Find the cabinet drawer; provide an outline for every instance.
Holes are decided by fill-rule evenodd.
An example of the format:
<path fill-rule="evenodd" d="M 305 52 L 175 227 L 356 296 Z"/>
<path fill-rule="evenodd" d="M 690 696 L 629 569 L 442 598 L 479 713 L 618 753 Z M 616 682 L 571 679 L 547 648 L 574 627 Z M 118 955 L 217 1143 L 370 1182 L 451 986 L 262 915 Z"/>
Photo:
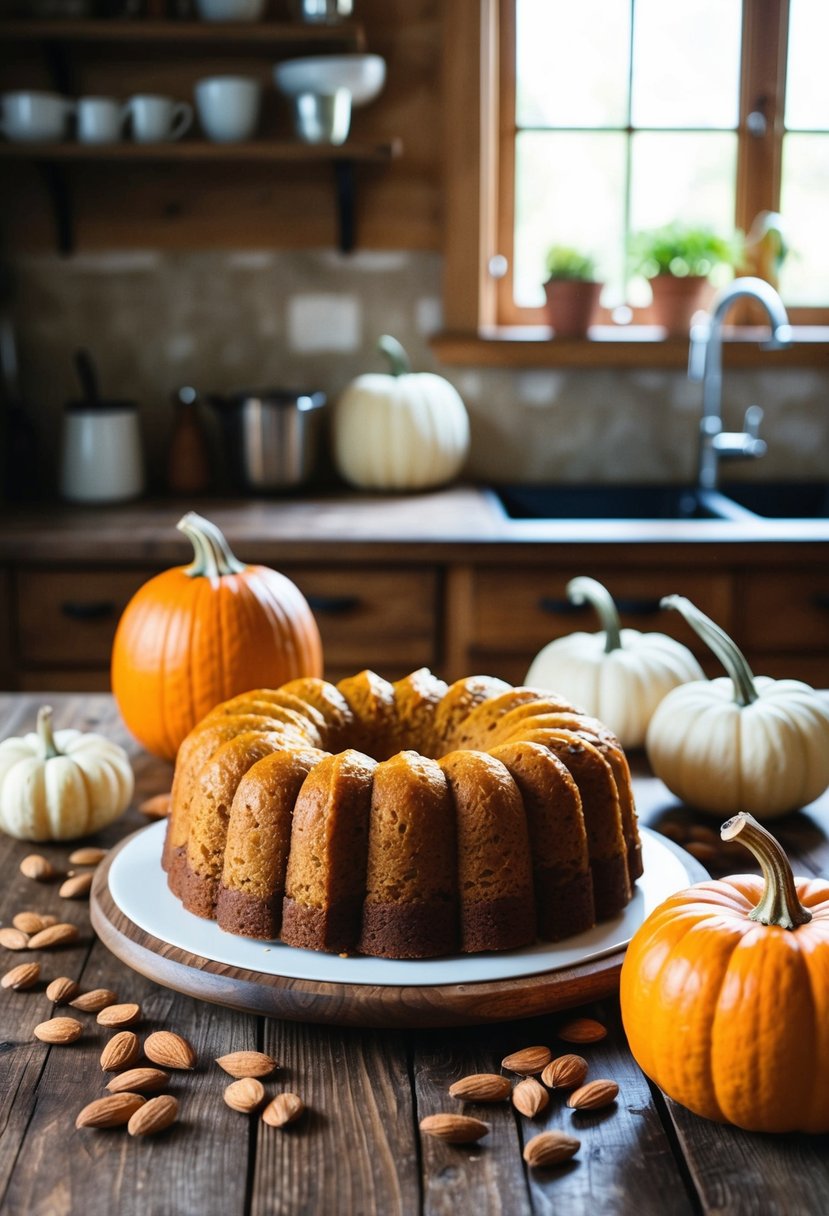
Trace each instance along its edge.
<path fill-rule="evenodd" d="M 470 613 L 472 646 L 478 651 L 505 655 L 534 653 L 548 642 L 575 631 L 597 632 L 599 626 L 594 610 L 569 604 L 565 587 L 570 579 L 586 572 L 586 563 L 582 562 L 570 569 L 556 570 L 534 567 L 480 568 L 473 573 Z M 671 568 L 630 572 L 622 567 L 591 570 L 590 574 L 607 587 L 619 607 L 623 626 L 645 631 L 660 631 L 676 637 L 698 652 L 705 652 L 704 646 L 677 613 L 659 609 L 659 598 L 672 592 L 686 596 L 727 630 L 731 628 L 731 580 L 729 574 L 710 574 Z"/>
<path fill-rule="evenodd" d="M 748 574 L 741 584 L 741 626 L 738 641 L 748 649 L 798 651 L 823 651 L 829 655 L 829 572 L 810 569 L 793 568 L 780 572 L 758 572 Z"/>
<path fill-rule="evenodd" d="M 115 630 L 122 611 L 134 593 L 156 570 L 109 571 L 74 569 L 69 571 L 23 570 L 16 575 L 16 593 L 17 636 L 20 659 L 24 664 L 108 667 Z"/>

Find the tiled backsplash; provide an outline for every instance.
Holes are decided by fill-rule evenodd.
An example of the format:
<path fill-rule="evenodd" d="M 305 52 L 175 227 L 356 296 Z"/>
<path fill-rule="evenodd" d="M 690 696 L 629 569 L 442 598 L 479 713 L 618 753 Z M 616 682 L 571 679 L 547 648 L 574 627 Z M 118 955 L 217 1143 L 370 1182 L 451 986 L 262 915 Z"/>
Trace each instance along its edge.
<path fill-rule="evenodd" d="M 391 332 L 405 344 L 416 369 L 437 371 L 451 379 L 465 400 L 471 416 L 472 444 L 466 473 L 474 479 L 503 481 L 654 480 L 681 481 L 693 478 L 701 391 L 680 372 L 598 370 L 513 372 L 438 367 L 427 341 L 440 328 L 441 259 L 436 254 L 380 252 L 351 255 L 317 251 L 284 253 L 138 253 L 82 255 L 65 261 L 49 254 L 17 258 L 13 267 L 16 282 L 12 308 L 18 337 L 22 388 L 39 428 L 45 488 L 53 487 L 63 402 L 78 395 L 72 352 L 83 346 L 94 355 L 104 395 L 136 399 L 140 405 L 151 478 L 158 483 L 173 414 L 172 393 L 184 383 L 216 393 L 266 385 L 321 388 L 333 399 L 356 374 L 384 369 L 375 344 L 380 333 Z M 724 389 L 726 426 L 739 426 L 745 406 L 755 401 L 764 407 L 768 456 L 747 470 L 750 477 L 825 477 L 829 468 L 829 370 L 726 372 Z"/>

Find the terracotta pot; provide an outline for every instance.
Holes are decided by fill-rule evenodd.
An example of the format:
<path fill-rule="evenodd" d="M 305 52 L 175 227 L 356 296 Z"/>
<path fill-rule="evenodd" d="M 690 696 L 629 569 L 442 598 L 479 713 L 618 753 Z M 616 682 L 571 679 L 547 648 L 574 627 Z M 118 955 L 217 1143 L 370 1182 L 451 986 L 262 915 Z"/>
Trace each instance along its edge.
<path fill-rule="evenodd" d="M 554 337 L 569 338 L 584 337 L 596 311 L 602 286 L 600 282 L 558 279 L 547 281 L 544 285 L 546 297 L 546 310 L 548 321 L 554 332 Z"/>
<path fill-rule="evenodd" d="M 664 327 L 668 335 L 688 337 L 692 318 L 696 312 L 707 307 L 712 288 L 706 276 L 692 276 L 678 277 L 666 274 L 657 276 L 649 280 L 653 295 L 651 314 L 653 323 Z"/>

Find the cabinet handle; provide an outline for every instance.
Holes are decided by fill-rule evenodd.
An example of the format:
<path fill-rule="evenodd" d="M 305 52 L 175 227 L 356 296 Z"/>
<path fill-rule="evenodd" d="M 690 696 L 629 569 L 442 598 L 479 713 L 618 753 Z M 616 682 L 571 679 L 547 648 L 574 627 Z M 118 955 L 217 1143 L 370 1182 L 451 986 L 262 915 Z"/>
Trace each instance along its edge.
<path fill-rule="evenodd" d="M 360 604 L 359 596 L 337 596 L 307 595 L 306 599 L 312 611 L 331 616 L 343 616 L 355 610 Z"/>
<path fill-rule="evenodd" d="M 88 602 L 70 601 L 64 601 L 61 605 L 61 613 L 68 618 L 75 620 L 98 620 L 108 618 L 116 614 L 117 606 L 113 601 L 92 601 Z"/>
<path fill-rule="evenodd" d="M 660 611 L 660 602 L 659 598 L 635 599 L 620 599 L 616 598 L 615 603 L 620 614 L 630 616 L 652 616 Z M 582 604 L 576 605 L 565 599 L 557 599 L 549 597 L 542 597 L 538 603 L 539 608 L 546 613 L 556 615 L 572 615 L 584 612 L 586 607 Z"/>

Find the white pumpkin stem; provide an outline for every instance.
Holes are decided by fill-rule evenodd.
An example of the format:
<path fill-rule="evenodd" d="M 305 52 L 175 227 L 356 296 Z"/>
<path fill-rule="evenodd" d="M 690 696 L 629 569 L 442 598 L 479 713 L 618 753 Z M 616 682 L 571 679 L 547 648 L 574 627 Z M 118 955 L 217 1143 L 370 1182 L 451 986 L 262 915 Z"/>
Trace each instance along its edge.
<path fill-rule="evenodd" d="M 743 708 L 758 700 L 758 695 L 754 682 L 754 675 L 745 657 L 726 632 L 685 597 L 678 595 L 669 595 L 661 599 L 660 604 L 662 608 L 677 610 L 723 665 L 733 684 L 736 703 Z"/>
<path fill-rule="evenodd" d="M 722 839 L 728 841 L 737 840 L 753 853 L 761 867 L 765 885 L 760 901 L 748 914 L 749 919 L 765 925 L 772 925 L 791 930 L 812 920 L 812 914 L 801 903 L 797 895 L 793 873 L 785 852 L 779 842 L 748 813 L 740 812 L 722 825 L 720 832 Z"/>
<path fill-rule="evenodd" d="M 37 722 L 37 733 L 43 745 L 46 759 L 51 759 L 62 754 L 57 747 L 54 737 L 52 726 L 52 715 L 53 711 L 51 706 L 43 706 L 38 709 Z"/>
<path fill-rule="evenodd" d="M 406 351 L 400 342 L 390 335 L 382 335 L 378 341 L 378 349 L 389 359 L 391 376 L 396 377 L 411 373 L 411 363 Z"/>
<path fill-rule="evenodd" d="M 208 577 L 212 578 L 241 573 L 246 569 L 245 564 L 239 561 L 232 552 L 223 534 L 217 526 L 195 512 L 187 512 L 177 524 L 177 528 L 186 535 L 193 545 L 194 553 L 194 562 L 183 571 L 189 577 Z"/>
<path fill-rule="evenodd" d="M 598 614 L 601 626 L 606 635 L 605 646 L 605 654 L 622 648 L 621 635 L 621 624 L 614 600 L 606 588 L 594 578 L 579 576 L 569 581 L 566 588 L 568 599 L 575 604 L 588 603 Z"/>

